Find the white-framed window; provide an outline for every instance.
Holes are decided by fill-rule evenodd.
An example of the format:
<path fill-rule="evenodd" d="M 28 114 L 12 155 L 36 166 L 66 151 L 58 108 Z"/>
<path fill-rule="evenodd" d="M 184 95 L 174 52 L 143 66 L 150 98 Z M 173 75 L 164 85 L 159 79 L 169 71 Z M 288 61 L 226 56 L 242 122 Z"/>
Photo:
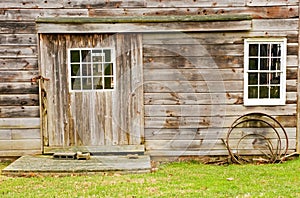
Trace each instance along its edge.
<path fill-rule="evenodd" d="M 284 105 L 286 96 L 286 49 L 287 43 L 286 38 L 278 38 L 272 39 L 268 38 L 264 39 L 262 37 L 258 39 L 245 39 L 244 44 L 244 105 L 254 106 L 255 105 Z"/>
<path fill-rule="evenodd" d="M 78 92 L 87 91 L 110 91 L 114 89 L 115 81 L 115 54 L 113 48 L 72 48 L 68 50 L 69 74 L 69 83 L 70 91 L 72 92 L 80 91 Z"/>

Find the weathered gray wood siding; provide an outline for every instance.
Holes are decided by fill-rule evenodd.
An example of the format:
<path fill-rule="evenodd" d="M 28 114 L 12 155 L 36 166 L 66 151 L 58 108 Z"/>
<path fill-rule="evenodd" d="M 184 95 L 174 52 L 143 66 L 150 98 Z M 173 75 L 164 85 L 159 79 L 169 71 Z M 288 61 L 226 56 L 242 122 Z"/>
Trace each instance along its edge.
<path fill-rule="evenodd" d="M 274 117 L 282 123 L 288 134 L 290 151 L 294 151 L 296 147 L 296 121 L 297 87 L 298 45 L 298 15 L 297 2 L 277 1 L 271 4 L 267 1 L 246 1 L 244 5 L 233 6 L 229 8 L 214 6 L 203 8 L 190 8 L 185 10 L 184 6 L 163 10 L 155 10 L 159 13 L 170 11 L 175 13 L 179 10 L 187 12 L 187 10 L 199 14 L 232 13 L 242 9 L 244 13 L 254 14 L 254 18 L 251 31 L 227 32 L 224 26 L 224 31 L 207 33 L 203 32 L 185 33 L 145 34 L 143 38 L 144 60 L 144 77 L 145 125 L 146 149 L 154 156 L 205 155 L 226 155 L 227 151 L 222 139 L 225 139 L 230 125 L 238 117 L 251 112 L 258 112 L 265 113 Z M 288 41 L 287 52 L 287 98 L 285 106 L 260 107 L 247 107 L 243 105 L 243 63 L 244 39 L 254 37 L 275 37 L 287 37 Z M 244 145 L 245 153 L 260 154 L 252 150 L 251 143 Z M 151 12 L 147 10 L 146 14 Z"/>
<path fill-rule="evenodd" d="M 41 34 L 40 37 L 41 74 L 49 80 L 43 82 L 43 92 L 45 96 L 43 100 L 43 116 L 44 146 L 49 147 L 86 146 L 116 145 L 140 145 L 144 138 L 143 103 L 143 91 L 142 70 L 142 38 L 140 34 L 45 34 Z M 96 92 L 70 92 L 68 76 L 67 53 L 69 48 L 114 48 L 116 52 L 115 87 L 114 91 Z"/>
<path fill-rule="evenodd" d="M 1 78 L 0 87 L 0 156 L 19 155 L 30 153 L 40 152 L 38 85 L 30 80 L 39 74 L 38 61 L 38 49 L 35 19 L 39 17 L 91 16 L 93 17 L 123 15 L 186 15 L 233 14 L 237 13 L 252 14 L 255 18 L 253 22 L 253 30 L 249 32 L 223 32 L 208 34 L 201 33 L 185 34 L 148 34 L 143 36 L 144 48 L 144 70 L 145 80 L 144 87 L 146 148 L 156 155 L 199 154 L 227 154 L 220 140 L 225 135 L 227 128 L 236 117 L 247 112 L 260 111 L 274 116 L 287 127 L 292 144 L 291 149 L 295 149 L 296 123 L 296 105 L 298 50 L 298 0 L 221 0 L 215 1 L 175 0 L 132 0 L 128 1 L 112 0 L 108 1 L 100 0 L 49 0 L 45 1 L 35 0 L 28 1 L 20 0 L 6 0 L 0 2 L 0 74 Z M 245 107 L 241 104 L 243 88 L 243 38 L 253 36 L 287 36 L 288 40 L 287 95 L 287 105 L 282 107 Z M 205 52 L 212 56 L 204 56 Z M 216 73 L 217 78 L 211 74 Z"/>

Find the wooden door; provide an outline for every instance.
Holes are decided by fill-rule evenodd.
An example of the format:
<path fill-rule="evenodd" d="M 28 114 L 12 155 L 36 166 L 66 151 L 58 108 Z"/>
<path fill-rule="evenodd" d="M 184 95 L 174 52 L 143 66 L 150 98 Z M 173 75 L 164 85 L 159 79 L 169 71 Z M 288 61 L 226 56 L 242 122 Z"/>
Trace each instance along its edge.
<path fill-rule="evenodd" d="M 41 84 L 41 106 L 44 143 L 44 147 L 90 146 L 111 145 L 126 145 L 141 144 L 143 141 L 143 132 L 144 128 L 143 113 L 142 42 L 141 35 L 137 34 L 39 34 L 40 52 L 40 62 L 41 74 L 44 79 Z M 106 91 L 90 91 L 86 92 L 80 91 L 74 92 L 70 91 L 70 70 L 68 64 L 68 50 L 72 48 L 107 48 L 114 49 L 115 55 L 115 74 L 114 89 Z"/>

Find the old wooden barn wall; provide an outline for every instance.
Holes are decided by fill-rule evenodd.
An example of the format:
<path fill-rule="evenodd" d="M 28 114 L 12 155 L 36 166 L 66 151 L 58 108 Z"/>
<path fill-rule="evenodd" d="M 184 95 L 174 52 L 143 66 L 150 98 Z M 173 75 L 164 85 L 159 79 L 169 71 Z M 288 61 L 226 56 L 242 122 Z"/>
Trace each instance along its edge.
<path fill-rule="evenodd" d="M 128 1 L 112 0 L 49 0 L 45 1 L 35 0 L 7 0 L 0 2 L 0 77 L 0 156 L 17 155 L 40 152 L 39 108 L 38 91 L 38 85 L 31 80 L 39 74 L 36 29 L 35 21 L 37 17 L 93 16 L 94 17 L 106 16 L 169 15 L 187 15 L 234 14 L 240 13 L 253 15 L 253 30 L 249 32 L 222 32 L 207 34 L 202 33 L 176 34 L 145 34 L 143 38 L 144 54 L 144 88 L 146 149 L 153 155 L 204 154 L 228 154 L 220 140 L 225 134 L 232 121 L 240 115 L 248 112 L 257 111 L 269 114 L 277 118 L 286 127 L 292 142 L 291 150 L 295 148 L 296 132 L 296 122 L 298 47 L 298 0 L 220 0 L 216 1 L 178 0 L 132 0 Z M 287 91 L 287 105 L 278 107 L 246 107 L 241 104 L 243 88 L 243 38 L 253 36 L 287 36 L 288 40 Z M 209 59 L 202 54 L 210 54 Z"/>

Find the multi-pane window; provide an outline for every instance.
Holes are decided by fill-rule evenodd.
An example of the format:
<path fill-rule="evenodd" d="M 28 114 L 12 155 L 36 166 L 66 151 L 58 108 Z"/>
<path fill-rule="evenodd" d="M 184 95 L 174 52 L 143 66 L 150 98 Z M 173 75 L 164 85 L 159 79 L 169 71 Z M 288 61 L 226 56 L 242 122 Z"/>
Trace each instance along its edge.
<path fill-rule="evenodd" d="M 286 63 L 286 39 L 277 39 L 269 40 L 255 39 L 257 40 L 249 39 L 245 39 L 244 62 L 244 105 L 285 105 Z"/>
<path fill-rule="evenodd" d="M 69 62 L 70 76 L 69 80 L 70 82 L 70 91 L 91 91 L 112 90 L 114 89 L 115 79 L 114 74 L 115 68 L 114 53 L 113 49 L 107 48 L 96 49 L 86 48 L 80 49 L 69 49 Z"/>

